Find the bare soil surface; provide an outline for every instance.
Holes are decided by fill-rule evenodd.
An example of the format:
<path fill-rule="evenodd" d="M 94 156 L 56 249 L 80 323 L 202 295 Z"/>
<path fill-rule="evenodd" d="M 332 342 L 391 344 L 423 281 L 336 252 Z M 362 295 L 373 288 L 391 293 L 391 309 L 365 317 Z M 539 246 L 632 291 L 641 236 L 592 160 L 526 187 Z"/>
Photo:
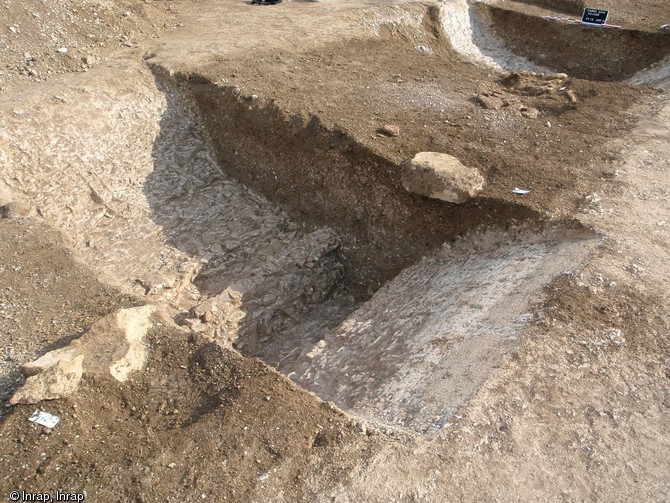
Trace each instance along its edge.
<path fill-rule="evenodd" d="M 663 501 L 670 498 L 670 301 L 670 179 L 670 98 L 664 84 L 668 12 L 663 0 L 602 2 L 612 21 L 632 29 L 618 33 L 621 44 L 606 42 L 611 64 L 592 65 L 605 39 L 576 26 L 547 21 L 543 15 L 576 15 L 580 2 L 543 0 L 479 4 L 360 1 L 285 2 L 267 7 L 232 1 L 6 2 L 1 5 L 0 82 L 0 397 L 3 403 L 24 382 L 19 366 L 82 335 L 93 322 L 121 308 L 153 303 L 161 309 L 147 338 L 148 364 L 124 383 L 87 376 L 69 398 L 3 408 L 0 424 L 0 492 L 85 492 L 89 501 Z M 450 153 L 486 178 L 483 193 L 460 206 L 409 194 L 401 185 L 402 162 L 421 151 Z M 62 417 L 53 430 L 27 420 L 37 407 Z M 629 85 L 639 70 L 658 76 L 657 87 Z M 399 137 L 381 133 L 386 124 L 400 127 Z"/>

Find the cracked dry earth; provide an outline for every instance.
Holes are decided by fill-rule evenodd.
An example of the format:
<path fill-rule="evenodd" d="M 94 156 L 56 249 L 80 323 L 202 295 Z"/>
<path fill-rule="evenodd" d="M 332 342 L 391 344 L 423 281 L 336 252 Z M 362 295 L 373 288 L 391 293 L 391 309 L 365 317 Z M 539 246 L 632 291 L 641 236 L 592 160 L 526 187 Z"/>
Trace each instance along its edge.
<path fill-rule="evenodd" d="M 546 20 L 545 15 L 578 16 L 578 1 L 479 2 L 285 1 L 275 7 L 208 1 L 80 2 L 72 3 L 4 2 L 0 107 L 0 322 L 0 393 L 4 404 L 26 382 L 20 367 L 51 351 L 104 337 L 106 320 L 139 306 L 156 307 L 143 343 L 147 362 L 122 382 L 94 369 L 97 351 L 87 348 L 78 389 L 64 398 L 4 407 L 0 427 L 0 492 L 82 492 L 93 501 L 661 501 L 669 499 L 670 275 L 668 195 L 670 100 L 667 90 L 669 35 L 656 27 L 665 11 L 660 0 L 609 3 L 612 19 L 626 29 L 613 33 Z M 401 186 L 402 162 L 422 150 L 449 153 L 480 172 L 486 183 L 481 193 L 460 206 L 411 194 Z M 37 408 L 59 415 L 62 422 L 50 430 L 26 420 Z M 401 135 L 389 138 L 376 132 L 387 124 L 398 125 Z M 513 194 L 514 187 L 531 189 L 527 196 Z"/>

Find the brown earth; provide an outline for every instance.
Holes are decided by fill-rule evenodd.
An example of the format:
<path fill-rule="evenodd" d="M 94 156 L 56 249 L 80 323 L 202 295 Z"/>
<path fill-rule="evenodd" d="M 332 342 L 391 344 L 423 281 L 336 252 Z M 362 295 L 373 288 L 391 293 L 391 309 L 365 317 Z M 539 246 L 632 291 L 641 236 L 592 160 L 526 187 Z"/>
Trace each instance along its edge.
<path fill-rule="evenodd" d="M 251 6 L 238 2 L 55 2 L 49 11 L 42 2 L 4 2 L 5 24 L 0 46 L 1 92 L 18 104 L 22 93 L 59 90 L 54 74 L 88 70 L 104 82 L 112 82 L 116 64 L 137 65 L 142 54 L 159 82 L 175 88 L 197 110 L 224 171 L 282 207 L 295 221 L 334 228 L 343 242 L 344 288 L 364 301 L 395 275 L 444 243 L 482 226 L 512 233 L 519 221 L 534 229 L 569 223 L 600 236 L 603 243 L 580 269 L 557 277 L 546 290 L 518 344 L 435 439 L 425 439 L 411 431 L 347 414 L 303 390 L 267 365 L 163 319 L 149 333 L 149 366 L 124 384 L 86 377 L 73 397 L 38 404 L 63 419 L 52 431 L 26 421 L 37 406 L 5 407 L 0 426 L 0 494 L 14 490 L 86 492 L 88 501 L 660 501 L 669 499 L 670 397 L 670 274 L 667 213 L 668 173 L 667 91 L 574 77 L 569 67 L 560 87 L 548 87 L 544 76 L 513 75 L 476 65 L 456 53 L 436 26 L 435 5 L 388 6 L 380 2 L 311 3 L 286 0 L 278 6 Z M 30 216 L 0 219 L 0 333 L 3 349 L 1 395 L 3 402 L 22 383 L 18 365 L 69 342 L 99 318 L 117 309 L 147 303 L 84 263 L 75 243 L 35 209 Z M 400 162 L 424 150 L 448 153 L 480 171 L 487 181 L 483 195 L 462 206 L 447 205 L 406 193 L 400 183 Z M 650 32 L 670 20 L 663 0 L 602 3 L 613 10 L 611 21 Z M 392 19 L 400 11 L 418 23 L 376 20 L 374 37 L 358 22 L 379 12 Z M 540 16 L 555 3 L 534 1 L 535 7 L 507 1 L 502 6 Z M 482 106 L 483 92 L 507 104 L 496 110 Z M 377 133 L 386 123 L 400 126 L 398 138 Z M 517 50 L 532 29 L 509 35 Z M 520 107 L 539 111 L 535 119 L 520 114 Z M 516 186 L 532 190 L 523 198 L 511 192 Z M 526 21 L 545 27 L 541 18 Z"/>

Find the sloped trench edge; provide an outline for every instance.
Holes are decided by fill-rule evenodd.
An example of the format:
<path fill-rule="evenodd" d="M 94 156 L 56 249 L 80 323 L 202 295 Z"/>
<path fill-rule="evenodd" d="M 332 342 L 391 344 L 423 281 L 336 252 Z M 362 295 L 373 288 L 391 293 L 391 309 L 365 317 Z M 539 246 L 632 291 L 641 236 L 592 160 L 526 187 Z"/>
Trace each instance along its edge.
<path fill-rule="evenodd" d="M 408 194 L 400 183 L 400 166 L 361 145 L 346 131 L 325 126 L 317 116 L 286 113 L 273 101 L 245 95 L 236 87 L 215 85 L 200 75 L 172 74 L 160 66 L 152 65 L 152 69 L 158 81 L 169 82 L 165 87 L 177 92 L 193 107 L 211 141 L 222 171 L 278 205 L 294 219 L 314 227 L 330 227 L 336 231 L 342 242 L 339 259 L 345 265 L 344 288 L 356 295 L 358 305 L 372 296 L 380 287 L 448 241 L 478 229 L 497 229 L 514 235 L 516 227 L 523 227 L 524 232 L 539 232 L 555 225 L 591 235 L 590 231 L 574 221 L 558 222 L 549 220 L 541 214 L 522 205 L 488 198 L 476 198 L 463 205 L 454 205 Z M 249 335 L 240 333 L 249 348 L 263 345 Z M 263 358 L 262 352 L 252 353 L 242 351 L 246 356 Z"/>
<path fill-rule="evenodd" d="M 507 227 L 519 222 L 534 222 L 539 227 L 544 226 L 545 216 L 523 205 L 485 197 L 478 197 L 459 205 L 413 195 L 406 191 L 401 184 L 401 166 L 364 146 L 342 128 L 325 126 L 317 115 L 283 111 L 274 100 L 244 94 L 235 86 L 214 84 L 201 75 L 172 73 L 157 65 L 150 65 L 157 79 L 170 82 L 195 109 L 204 129 L 209 136 L 222 171 L 281 207 L 295 220 L 311 226 L 332 228 L 342 239 L 341 256 L 345 266 L 344 278 L 349 288 L 361 299 L 367 298 L 383 284 L 448 240 L 479 227 Z"/>

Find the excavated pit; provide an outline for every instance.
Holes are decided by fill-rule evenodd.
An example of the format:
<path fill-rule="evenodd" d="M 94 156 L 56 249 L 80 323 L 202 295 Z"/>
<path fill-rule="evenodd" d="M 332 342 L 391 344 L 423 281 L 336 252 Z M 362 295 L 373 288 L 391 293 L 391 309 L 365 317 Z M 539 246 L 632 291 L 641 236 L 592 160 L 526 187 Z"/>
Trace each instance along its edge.
<path fill-rule="evenodd" d="M 154 157 L 166 159 L 164 167 L 157 166 L 146 185 L 153 212 L 172 245 L 193 255 L 204 241 L 206 262 L 192 280 L 201 297 L 181 321 L 273 366 L 305 388 L 351 412 L 386 425 L 408 428 L 428 436 L 436 435 L 516 345 L 528 324 L 537 318 L 543 290 L 555 277 L 573 270 L 595 248 L 596 237 L 578 226 L 565 224 L 547 227 L 533 210 L 512 203 L 481 198 L 460 206 L 410 195 L 401 187 L 399 166 L 369 150 L 342 131 L 331 131 L 316 119 L 300 124 L 270 103 L 263 107 L 234 88 L 217 86 L 191 76 L 169 76 L 159 68 L 153 68 L 176 112 L 165 114 Z M 177 125 L 190 115 L 214 149 L 209 155 L 184 152 L 176 163 L 166 152 L 189 143 L 190 128 Z M 171 202 L 185 167 L 197 165 L 198 155 L 206 159 L 209 172 L 193 171 L 189 177 L 199 185 Z M 195 212 L 211 215 L 196 223 L 178 220 L 186 198 L 190 206 L 207 199 Z M 240 190 L 243 201 L 230 197 Z M 277 213 L 272 203 L 287 211 Z"/>

